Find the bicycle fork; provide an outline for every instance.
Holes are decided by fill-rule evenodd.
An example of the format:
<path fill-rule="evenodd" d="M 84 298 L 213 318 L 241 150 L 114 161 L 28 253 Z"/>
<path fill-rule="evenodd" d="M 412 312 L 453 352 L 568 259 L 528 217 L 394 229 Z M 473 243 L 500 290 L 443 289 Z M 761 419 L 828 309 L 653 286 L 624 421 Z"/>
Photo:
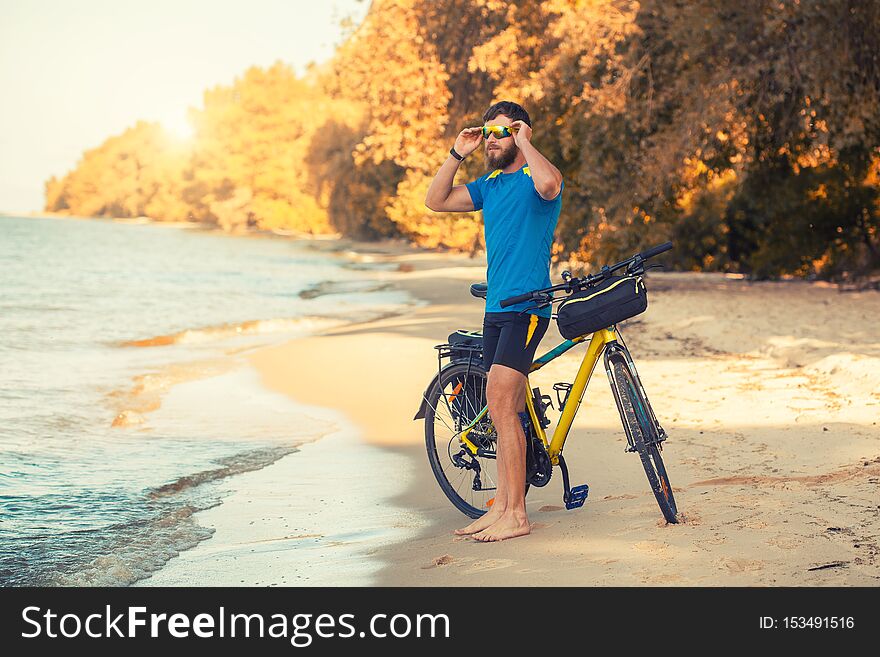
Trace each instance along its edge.
<path fill-rule="evenodd" d="M 662 443 L 667 437 L 665 432 L 657 420 L 642 383 L 631 355 L 618 332 L 621 342 L 614 341 L 607 343 L 604 356 L 604 364 L 612 391 L 625 432 L 627 440 L 625 451 L 630 452 L 636 451 L 633 437 L 629 425 L 625 420 L 625 414 L 621 399 L 621 394 L 612 371 L 612 360 L 616 357 L 622 357 L 637 387 L 636 394 L 639 401 L 643 401 L 648 413 L 653 435 L 648 438 L 656 444 L 662 451 Z"/>

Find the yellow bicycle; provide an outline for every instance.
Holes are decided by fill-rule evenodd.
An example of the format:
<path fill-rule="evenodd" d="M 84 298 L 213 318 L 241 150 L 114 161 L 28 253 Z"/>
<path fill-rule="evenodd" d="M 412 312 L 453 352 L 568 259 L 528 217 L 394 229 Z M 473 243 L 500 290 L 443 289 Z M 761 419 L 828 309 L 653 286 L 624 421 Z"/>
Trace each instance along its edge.
<path fill-rule="evenodd" d="M 667 522 L 677 523 L 677 507 L 661 453 L 667 435 L 656 418 L 617 323 L 647 309 L 647 292 L 643 279 L 648 259 L 673 248 L 669 241 L 581 279 L 562 272 L 564 283 L 503 300 L 502 308 L 526 301 L 536 303 L 528 309 L 541 308 L 561 301 L 555 317 L 565 341 L 534 361 L 529 371 L 533 373 L 572 348 L 590 340 L 574 381 L 554 383 L 560 417 L 550 440 L 545 431 L 550 424 L 546 412 L 553 400 L 535 387 L 526 396 L 526 411 L 520 414 L 526 439 L 526 493 L 530 486 L 544 487 L 550 480 L 554 466 L 559 466 L 563 479 L 563 500 L 567 509 L 582 507 L 590 490 L 586 484 L 572 487 L 562 450 L 595 367 L 603 353 L 605 367 L 626 436 L 626 451 L 638 453 L 655 497 Z M 443 492 L 460 511 L 475 519 L 485 513 L 493 502 L 497 476 L 495 465 L 497 435 L 486 405 L 486 369 L 482 361 L 482 337 L 479 331 L 456 331 L 445 344 L 437 345 L 438 373 L 427 387 L 415 419 L 424 419 L 426 444 L 430 465 Z M 471 285 L 472 295 L 485 298 L 486 284 Z M 613 275 L 623 269 L 623 275 Z"/>

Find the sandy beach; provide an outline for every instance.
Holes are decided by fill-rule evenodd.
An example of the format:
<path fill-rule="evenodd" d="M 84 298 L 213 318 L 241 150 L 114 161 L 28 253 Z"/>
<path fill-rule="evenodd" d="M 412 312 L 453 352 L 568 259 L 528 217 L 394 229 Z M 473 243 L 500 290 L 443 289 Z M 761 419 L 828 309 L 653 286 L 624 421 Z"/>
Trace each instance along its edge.
<path fill-rule="evenodd" d="M 339 413 L 348 430 L 344 441 L 324 439 L 304 449 L 322 450 L 320 482 L 343 501 L 346 495 L 375 496 L 377 508 L 387 508 L 377 532 L 393 527 L 402 539 L 388 534 L 380 549 L 354 557 L 369 560 L 372 577 L 345 580 L 345 571 L 312 582 L 420 586 L 646 585 L 751 586 L 878 585 L 878 537 L 880 533 L 880 294 L 870 291 L 841 293 L 834 285 L 796 281 L 752 283 L 724 275 L 652 272 L 648 277 L 649 311 L 621 328 L 656 412 L 669 435 L 664 455 L 684 522 L 677 525 L 664 524 L 637 457 L 624 451 L 624 436 L 603 371 L 596 371 L 564 450 L 574 483 L 589 483 L 590 497 L 581 509 L 565 511 L 558 470 L 547 487 L 530 491 L 527 501 L 533 530 L 529 537 L 488 545 L 451 535 L 469 521 L 444 498 L 427 463 L 422 422 L 412 421 L 425 386 L 437 368 L 434 346 L 456 328 L 478 328 L 483 304 L 468 294 L 469 283 L 485 279 L 484 259 L 422 252 L 395 244 L 382 244 L 360 252 L 340 251 L 353 265 L 385 263 L 373 276 L 426 302 L 405 315 L 352 324 L 249 354 L 264 385 L 301 403 Z M 208 524 L 226 527 L 196 549 L 172 561 L 151 583 L 196 583 L 198 568 L 229 574 L 214 583 L 305 584 L 283 568 L 286 559 L 301 560 L 308 531 L 291 532 L 296 502 L 277 477 L 279 468 L 294 467 L 305 451 L 245 477 L 230 501 L 218 507 Z M 571 381 L 584 352 L 578 347 L 546 367 L 530 381 L 549 393 L 555 381 Z M 361 468 L 332 468 L 334 449 L 365 449 Z M 552 324 L 538 352 L 543 353 L 561 340 Z M 244 545 L 256 539 L 275 544 L 272 551 L 256 551 Z M 327 241 L 314 248 L 337 251 L 341 246 Z"/>

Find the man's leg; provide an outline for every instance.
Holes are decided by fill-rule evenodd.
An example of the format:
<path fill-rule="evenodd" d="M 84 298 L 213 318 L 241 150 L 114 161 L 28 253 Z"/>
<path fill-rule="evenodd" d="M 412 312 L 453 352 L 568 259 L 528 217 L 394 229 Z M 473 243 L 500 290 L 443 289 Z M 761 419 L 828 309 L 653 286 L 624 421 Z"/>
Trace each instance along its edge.
<path fill-rule="evenodd" d="M 502 475 L 504 464 L 500 450 L 496 449 L 496 465 L 498 473 L 495 497 L 492 505 L 485 514 L 465 527 L 453 531 L 457 535 L 470 535 L 481 531 L 493 524 L 502 516 L 506 508 L 506 494 L 505 485 Z M 500 336 L 501 330 L 500 326 L 493 322 L 491 318 L 484 318 L 483 329 L 484 361 L 489 367 L 493 361 Z M 492 376 L 492 367 L 487 376 L 487 396 Z M 490 406 L 490 418 L 495 422 L 495 417 Z"/>
<path fill-rule="evenodd" d="M 525 408 L 526 377 L 518 370 L 499 364 L 493 364 L 488 375 L 487 394 L 489 410 L 498 434 L 497 454 L 498 462 L 498 493 L 493 509 L 499 506 L 503 492 L 504 507 L 500 512 L 493 513 L 494 521 L 482 530 L 474 534 L 475 539 L 483 541 L 497 541 L 525 535 L 531 533 L 525 505 L 525 437 L 518 414 Z"/>
<path fill-rule="evenodd" d="M 462 536 L 475 534 L 484 530 L 494 524 L 504 513 L 507 507 L 507 496 L 505 476 L 502 474 L 505 466 L 504 458 L 501 452 L 500 447 L 496 447 L 496 465 L 498 474 L 496 484 L 496 493 L 492 504 L 488 511 L 481 517 L 476 519 L 466 527 L 454 530 L 454 534 Z M 490 416 L 492 412 L 490 403 Z M 491 373 L 488 378 L 491 380 Z M 494 423 L 494 416 L 492 417 Z"/>

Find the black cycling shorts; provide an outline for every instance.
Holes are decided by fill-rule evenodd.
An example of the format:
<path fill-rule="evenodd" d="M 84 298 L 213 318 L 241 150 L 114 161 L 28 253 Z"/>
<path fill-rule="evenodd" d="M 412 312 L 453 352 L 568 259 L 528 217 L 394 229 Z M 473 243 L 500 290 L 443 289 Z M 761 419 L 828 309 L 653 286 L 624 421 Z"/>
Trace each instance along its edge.
<path fill-rule="evenodd" d="M 515 312 L 489 312 L 484 314 L 483 333 L 483 360 L 487 373 L 492 364 L 500 364 L 517 370 L 527 376 L 538 346 L 549 325 L 549 318 L 543 317 L 528 313 Z"/>

